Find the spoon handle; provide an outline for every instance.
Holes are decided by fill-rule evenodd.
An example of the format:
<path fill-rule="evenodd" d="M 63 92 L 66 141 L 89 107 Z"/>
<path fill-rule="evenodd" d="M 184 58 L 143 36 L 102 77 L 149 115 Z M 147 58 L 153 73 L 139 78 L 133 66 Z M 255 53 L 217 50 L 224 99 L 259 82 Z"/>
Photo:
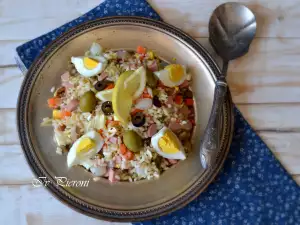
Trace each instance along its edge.
<path fill-rule="evenodd" d="M 200 147 L 200 159 L 202 166 L 206 169 L 212 167 L 215 163 L 220 146 L 219 145 L 219 120 L 222 108 L 227 91 L 227 84 L 225 79 L 228 63 L 224 63 L 221 79 L 216 82 L 214 98 L 213 104 L 210 117 L 206 128 L 203 137 Z"/>

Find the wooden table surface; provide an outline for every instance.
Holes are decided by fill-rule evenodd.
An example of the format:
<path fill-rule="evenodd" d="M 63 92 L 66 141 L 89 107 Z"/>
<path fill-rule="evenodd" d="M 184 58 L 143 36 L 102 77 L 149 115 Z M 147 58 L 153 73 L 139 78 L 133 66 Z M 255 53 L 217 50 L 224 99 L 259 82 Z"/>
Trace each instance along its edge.
<path fill-rule="evenodd" d="M 290 174 L 300 184 L 300 74 L 300 19 L 300 0 L 239 0 L 251 8 L 257 16 L 258 28 L 257 36 L 248 55 L 230 64 L 228 76 L 228 80 L 234 102 L 252 126 L 258 133 Z M 100 0 L 58 0 L 52 1 L 30 0 L 0 0 L 0 7 L 0 140 L 0 203 L 1 209 L 0 224 L 21 225 L 47 225 L 72 223 L 72 225 L 111 224 L 117 223 L 100 222 L 75 212 L 64 205 L 54 198 L 43 188 L 34 188 L 31 183 L 34 176 L 26 163 L 20 147 L 15 123 L 16 117 L 15 109 L 19 90 L 23 77 L 14 60 L 15 48 L 19 45 L 81 15 L 98 4 Z M 182 29 L 203 43 L 207 42 L 207 24 L 211 13 L 217 5 L 226 1 L 214 0 L 148 0 L 165 21 Z"/>

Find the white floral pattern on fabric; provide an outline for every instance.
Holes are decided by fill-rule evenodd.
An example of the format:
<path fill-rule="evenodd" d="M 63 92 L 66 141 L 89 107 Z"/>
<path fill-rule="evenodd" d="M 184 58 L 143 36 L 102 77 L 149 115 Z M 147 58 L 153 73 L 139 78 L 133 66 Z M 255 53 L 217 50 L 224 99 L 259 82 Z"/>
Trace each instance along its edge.
<path fill-rule="evenodd" d="M 300 224 L 300 189 L 279 163 L 268 148 L 255 133 L 243 118 L 239 111 L 235 108 L 235 127 L 234 136 L 229 155 L 220 174 L 218 176 L 215 182 L 210 185 L 206 191 L 186 207 L 168 215 L 154 220 L 133 224 L 140 225 L 148 225 L 152 224 L 159 225 L 179 224 L 184 225 L 211 224 L 219 224 L 223 225 L 232 224 L 254 225 L 259 224 Z M 28 68 L 41 51 L 53 40 L 72 27 L 88 20 L 107 16 L 122 15 L 124 16 L 129 15 L 142 16 L 157 19 L 161 19 L 158 15 L 149 5 L 145 0 L 107 0 L 86 14 L 38 38 L 28 42 L 17 48 L 17 52 L 24 64 Z"/>

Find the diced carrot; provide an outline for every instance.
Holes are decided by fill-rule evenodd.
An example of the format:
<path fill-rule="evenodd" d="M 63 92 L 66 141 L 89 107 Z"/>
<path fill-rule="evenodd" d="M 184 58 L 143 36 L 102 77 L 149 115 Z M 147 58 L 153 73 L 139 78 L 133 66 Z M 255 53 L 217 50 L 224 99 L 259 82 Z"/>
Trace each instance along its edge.
<path fill-rule="evenodd" d="M 97 130 L 97 131 L 103 139 L 104 137 L 103 131 L 104 130 L 101 129 Z"/>
<path fill-rule="evenodd" d="M 134 153 L 130 151 L 127 151 L 125 155 L 123 156 L 128 160 L 132 160 L 134 157 Z"/>
<path fill-rule="evenodd" d="M 143 93 L 142 96 L 142 98 L 152 98 L 151 95 L 147 93 Z"/>
<path fill-rule="evenodd" d="M 47 100 L 48 104 L 48 105 L 50 108 L 54 108 L 55 106 L 55 98 L 51 98 Z"/>
<path fill-rule="evenodd" d="M 63 112 L 62 110 L 62 118 L 69 117 L 72 115 L 72 112 L 64 110 Z"/>
<path fill-rule="evenodd" d="M 130 113 L 133 115 L 134 115 L 139 112 L 143 112 L 143 110 L 139 109 L 135 109 Z"/>
<path fill-rule="evenodd" d="M 109 124 L 112 126 L 116 126 L 120 125 L 120 121 L 109 121 Z"/>
<path fill-rule="evenodd" d="M 52 97 L 54 98 L 50 98 L 47 100 L 48 104 L 49 107 L 55 109 L 53 108 L 57 108 L 61 102 L 61 99 L 56 97 Z"/>
<path fill-rule="evenodd" d="M 123 155 L 125 155 L 127 152 L 128 151 L 126 146 L 124 145 L 126 144 L 121 144 L 120 147 L 120 153 Z"/>
<path fill-rule="evenodd" d="M 175 103 L 180 105 L 183 101 L 183 97 L 180 95 L 176 95 L 174 101 Z"/>
<path fill-rule="evenodd" d="M 113 89 L 114 88 L 114 84 L 112 83 L 111 83 L 104 89 L 106 90 Z"/>
<path fill-rule="evenodd" d="M 142 46 L 138 46 L 136 51 L 138 52 L 136 53 L 142 54 L 146 54 L 147 51 L 146 48 L 145 48 Z"/>
<path fill-rule="evenodd" d="M 194 100 L 190 98 L 186 99 L 185 100 L 185 104 L 188 106 L 193 106 L 194 102 Z"/>

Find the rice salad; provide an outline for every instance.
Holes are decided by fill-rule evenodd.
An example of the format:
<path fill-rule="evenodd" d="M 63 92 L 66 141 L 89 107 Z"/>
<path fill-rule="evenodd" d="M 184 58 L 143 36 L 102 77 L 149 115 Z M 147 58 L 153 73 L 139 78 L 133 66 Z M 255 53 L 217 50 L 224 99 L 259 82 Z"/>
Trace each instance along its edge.
<path fill-rule="evenodd" d="M 103 49 L 98 43 L 93 43 L 89 51 L 78 57 L 71 57 L 67 71 L 61 75 L 61 85 L 57 87 L 52 87 L 50 91 L 53 96 L 48 99 L 48 106 L 52 111 L 52 117 L 43 118 L 41 126 L 52 126 L 54 131 L 54 141 L 57 145 L 56 154 L 67 155 L 67 165 L 69 169 L 75 166 L 80 166 L 93 174 L 95 182 L 101 178 L 107 178 L 110 182 L 125 181 L 133 182 L 145 179 L 151 180 L 159 178 L 162 173 L 187 157 L 191 149 L 191 139 L 195 123 L 195 116 L 193 94 L 191 87 L 191 78 L 185 66 L 177 64 L 167 64 L 159 59 L 154 52 L 139 45 L 135 51 L 127 51 L 123 50 L 115 51 Z"/>

